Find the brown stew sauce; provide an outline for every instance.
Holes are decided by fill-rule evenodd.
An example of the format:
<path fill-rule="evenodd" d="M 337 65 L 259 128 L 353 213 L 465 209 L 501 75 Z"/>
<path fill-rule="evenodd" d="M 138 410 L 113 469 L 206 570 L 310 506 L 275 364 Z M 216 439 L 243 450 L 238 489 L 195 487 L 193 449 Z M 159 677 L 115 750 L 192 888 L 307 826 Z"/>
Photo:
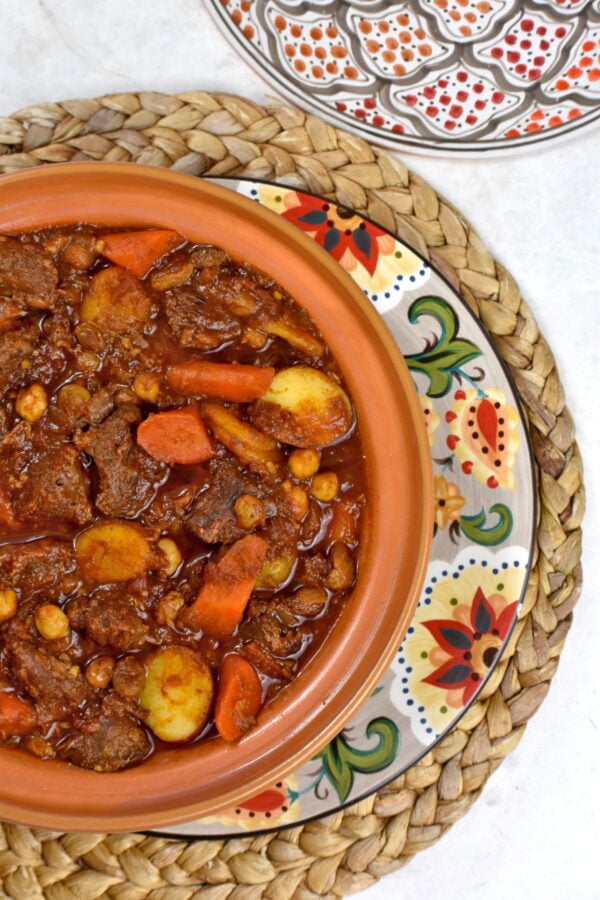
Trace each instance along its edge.
<path fill-rule="evenodd" d="M 146 260 L 148 232 L 124 232 L 81 225 L 0 238 L 0 743 L 100 771 L 113 771 L 141 762 L 157 749 L 220 735 L 234 741 L 251 728 L 262 705 L 288 685 L 332 629 L 355 583 L 362 512 L 365 504 L 365 470 L 360 438 L 339 369 L 314 322 L 268 275 L 235 260 L 217 247 L 190 244 L 178 235 L 149 232 L 157 245 Z M 208 373 L 195 364 L 217 363 Z M 278 384 L 289 401 L 280 406 Z"/>

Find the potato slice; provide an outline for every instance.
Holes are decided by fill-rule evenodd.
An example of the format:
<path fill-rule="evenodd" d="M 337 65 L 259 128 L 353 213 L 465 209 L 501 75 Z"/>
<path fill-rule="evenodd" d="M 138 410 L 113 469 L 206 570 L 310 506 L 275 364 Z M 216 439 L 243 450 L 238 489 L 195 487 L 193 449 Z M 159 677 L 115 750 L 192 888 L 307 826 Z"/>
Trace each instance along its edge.
<path fill-rule="evenodd" d="M 94 322 L 100 330 L 123 334 L 129 332 L 133 327 L 142 325 L 149 317 L 151 310 L 151 302 L 142 284 L 131 272 L 117 266 L 112 266 L 101 270 L 94 275 L 89 288 L 83 300 L 80 310 L 80 322 Z"/>
<path fill-rule="evenodd" d="M 75 548 L 78 564 L 85 577 L 99 584 L 127 581 L 142 575 L 154 565 L 155 555 L 143 530 L 135 524 L 118 520 L 94 525 L 78 535 L 75 541 Z"/>
<path fill-rule="evenodd" d="M 335 380 L 323 372 L 308 366 L 299 365 L 279 370 L 272 381 L 269 390 L 258 400 L 253 403 L 250 409 L 250 418 L 263 431 L 280 441 L 297 447 L 310 448 L 322 447 L 343 437 L 351 427 L 353 419 L 352 406 L 346 393 Z"/>
<path fill-rule="evenodd" d="M 242 420 L 230 409 L 217 403 L 203 403 L 202 408 L 203 417 L 216 438 L 228 448 L 243 463 L 264 465 L 268 471 L 273 470 L 275 466 L 283 461 L 282 453 L 273 439 Z"/>
<path fill-rule="evenodd" d="M 147 724 L 157 737 L 166 742 L 188 741 L 199 733 L 206 724 L 211 710 L 214 687 L 211 671 L 203 656 L 188 647 L 180 646 L 170 646 L 162 649 L 152 656 L 147 665 L 146 681 L 139 701 Z"/>
<path fill-rule="evenodd" d="M 324 347 L 322 343 L 305 329 L 280 319 L 278 320 L 272 320 L 260 324 L 261 329 L 271 335 L 280 337 L 292 346 L 309 356 L 320 357 L 324 354 Z"/>

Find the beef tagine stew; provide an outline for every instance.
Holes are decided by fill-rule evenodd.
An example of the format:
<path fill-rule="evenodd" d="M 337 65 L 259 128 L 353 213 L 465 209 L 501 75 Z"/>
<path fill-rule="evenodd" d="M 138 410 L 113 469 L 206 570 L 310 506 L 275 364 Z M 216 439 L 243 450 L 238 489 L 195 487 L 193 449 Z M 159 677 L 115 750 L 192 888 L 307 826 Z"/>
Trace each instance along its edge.
<path fill-rule="evenodd" d="M 191 244 L 173 232 L 156 230 L 119 232 L 82 225 L 0 238 L 0 742 L 98 771 L 114 771 L 142 761 L 156 749 L 215 736 L 234 742 L 252 727 L 261 707 L 296 676 L 301 660 L 314 652 L 332 628 L 355 582 L 366 474 L 353 409 L 330 351 L 307 314 L 267 275 L 232 259 L 219 247 Z"/>

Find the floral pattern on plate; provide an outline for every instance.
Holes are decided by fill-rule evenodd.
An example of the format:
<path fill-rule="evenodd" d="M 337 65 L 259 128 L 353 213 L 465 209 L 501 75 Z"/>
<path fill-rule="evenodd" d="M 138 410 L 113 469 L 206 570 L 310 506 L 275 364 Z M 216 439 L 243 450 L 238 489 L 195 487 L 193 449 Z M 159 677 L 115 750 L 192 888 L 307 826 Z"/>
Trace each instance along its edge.
<path fill-rule="evenodd" d="M 209 8 L 239 49 L 285 95 L 336 123 L 349 126 L 382 145 L 424 148 L 437 153 L 453 151 L 471 155 L 484 151 L 499 151 L 565 134 L 596 120 L 600 115 L 600 0 L 406 0 L 390 3 L 385 0 L 320 0 L 311 4 L 298 0 L 269 0 L 265 3 L 252 3 L 248 0 L 210 0 Z"/>
<path fill-rule="evenodd" d="M 455 717 L 457 711 L 467 706 L 491 670 L 510 631 L 518 606 L 527 554 L 522 548 L 508 548 L 497 554 L 481 548 L 465 548 L 452 562 L 438 561 L 430 563 L 427 580 L 415 616 L 392 668 L 396 674 L 390 693 L 391 700 L 401 712 L 410 717 L 413 729 L 422 741 L 426 742 L 443 733 Z"/>
<path fill-rule="evenodd" d="M 484 329 L 447 282 L 411 248 L 355 211 L 332 205 L 329 200 L 293 188 L 247 180 L 221 180 L 223 184 L 275 211 L 311 236 L 344 267 L 381 314 L 402 351 L 418 391 L 429 438 L 434 476 L 435 531 L 426 579 L 416 613 L 396 659 L 367 702 L 336 737 L 312 759 L 288 777 L 241 804 L 209 818 L 163 829 L 166 835 L 219 836 L 264 831 L 331 814 L 344 805 L 372 793 L 402 773 L 434 746 L 441 734 L 453 727 L 484 685 L 513 626 L 526 584 L 535 533 L 536 492 L 526 429 L 519 413 L 515 391 Z"/>
<path fill-rule="evenodd" d="M 315 196 L 262 183 L 251 190 L 251 196 L 303 230 L 333 256 L 352 276 L 357 283 L 382 312 L 396 304 L 399 296 L 406 287 L 415 288 L 428 277 L 429 265 L 407 247 L 400 245 L 391 234 L 353 211 Z"/>
<path fill-rule="evenodd" d="M 501 36 L 477 47 L 474 53 L 476 59 L 485 65 L 497 62 L 501 64 L 506 77 L 513 85 L 522 86 L 545 79 L 557 68 L 576 26 L 573 22 L 563 21 L 555 22 L 543 12 L 521 12 L 503 32 Z"/>

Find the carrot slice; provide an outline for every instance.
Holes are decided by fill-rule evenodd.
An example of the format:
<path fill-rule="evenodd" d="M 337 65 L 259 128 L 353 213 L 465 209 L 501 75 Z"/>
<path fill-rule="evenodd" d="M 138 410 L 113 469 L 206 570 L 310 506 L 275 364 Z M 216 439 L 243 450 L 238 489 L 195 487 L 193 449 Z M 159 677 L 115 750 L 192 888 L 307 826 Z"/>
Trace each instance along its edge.
<path fill-rule="evenodd" d="M 248 402 L 259 398 L 267 392 L 276 370 L 272 367 L 266 366 L 221 363 L 206 361 L 193 361 L 170 366 L 167 371 L 167 381 L 171 387 L 184 394 L 218 398 L 235 402 Z"/>
<path fill-rule="evenodd" d="M 249 535 L 235 542 L 219 560 L 212 564 L 207 565 L 204 583 L 192 607 L 194 625 L 211 637 L 222 638 L 232 634 L 243 615 L 266 556 L 268 545 L 265 540 L 255 535 Z"/>
<path fill-rule="evenodd" d="M 262 686 L 255 669 L 247 660 L 237 654 L 233 653 L 226 655 L 221 665 L 215 711 L 215 725 L 221 737 L 228 741 L 235 741 L 252 728 L 262 704 Z"/>
<path fill-rule="evenodd" d="M 34 706 L 26 700 L 20 698 L 13 693 L 0 692 L 0 739 L 5 740 L 13 736 L 25 735 L 35 727 L 37 720 Z"/>
<path fill-rule="evenodd" d="M 142 279 L 162 257 L 184 241 L 183 237 L 172 230 L 145 230 L 138 231 L 108 234 L 99 236 L 99 247 L 101 254 L 116 264 L 127 269 Z"/>
<path fill-rule="evenodd" d="M 167 463 L 194 464 L 206 461 L 214 455 L 214 448 L 196 405 L 193 404 L 184 408 L 151 414 L 139 425 L 137 433 L 137 443 L 153 458 Z"/>

